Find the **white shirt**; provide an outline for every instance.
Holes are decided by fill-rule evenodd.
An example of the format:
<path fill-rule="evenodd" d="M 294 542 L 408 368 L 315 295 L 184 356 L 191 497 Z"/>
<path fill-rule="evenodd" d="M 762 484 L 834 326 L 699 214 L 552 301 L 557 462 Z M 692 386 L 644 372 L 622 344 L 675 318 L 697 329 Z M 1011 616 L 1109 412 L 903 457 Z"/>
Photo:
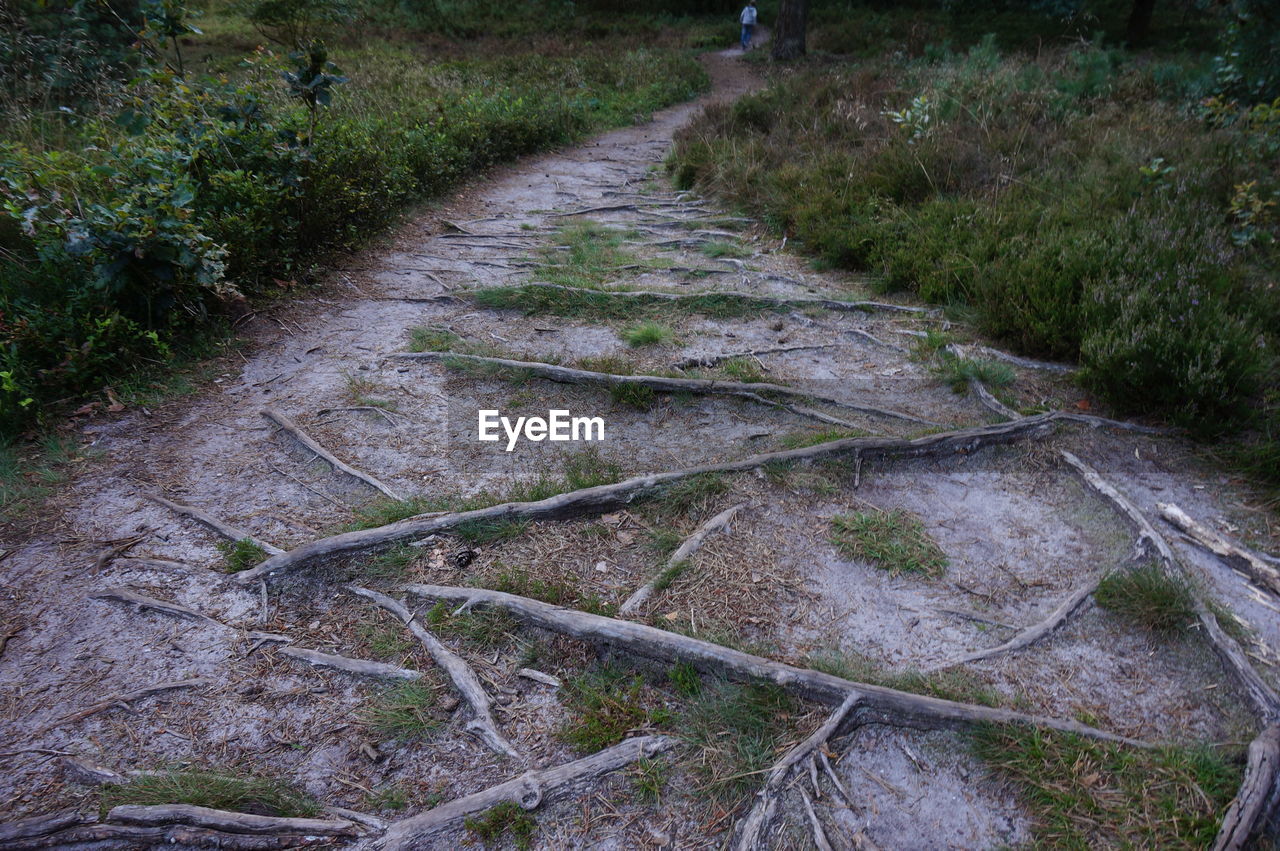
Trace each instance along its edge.
<path fill-rule="evenodd" d="M 740 22 L 744 25 L 755 25 L 757 22 L 757 9 L 753 6 L 746 6 L 743 10 L 740 16 Z"/>

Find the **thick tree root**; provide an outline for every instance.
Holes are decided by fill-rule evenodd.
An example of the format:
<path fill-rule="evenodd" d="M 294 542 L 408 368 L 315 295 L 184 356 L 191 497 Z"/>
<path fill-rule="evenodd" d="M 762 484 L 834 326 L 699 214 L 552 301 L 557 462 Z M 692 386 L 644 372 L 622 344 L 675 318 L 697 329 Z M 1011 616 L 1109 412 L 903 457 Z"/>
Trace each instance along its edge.
<path fill-rule="evenodd" d="M 856 454 L 859 458 L 888 457 L 935 457 L 970 453 L 981 447 L 1041 437 L 1051 432 L 1056 421 L 1065 418 L 1056 412 L 1023 418 L 1013 422 L 937 433 L 914 439 L 883 437 L 850 437 L 798 449 L 759 454 L 738 460 L 640 476 L 612 484 L 572 491 L 539 501 L 507 503 L 471 511 L 417 516 L 379 527 L 339 534 L 304 544 L 287 553 L 267 559 L 256 567 L 236 574 L 234 579 L 241 584 L 250 584 L 333 558 L 388 547 L 400 542 L 446 531 L 474 521 L 513 520 L 552 520 L 608 511 L 684 478 L 707 473 L 726 473 L 753 470 L 771 462 L 793 462 L 844 454 Z"/>
<path fill-rule="evenodd" d="M 334 456 L 301 429 L 292 419 L 277 411 L 268 408 L 262 410 L 261 414 L 272 421 L 309 451 L 329 464 L 335 469 L 377 490 L 392 500 L 401 501 L 402 497 L 386 485 L 374 477 L 352 467 Z"/>
<path fill-rule="evenodd" d="M 404 851 L 432 847 L 430 840 L 441 832 L 458 827 L 466 817 L 505 802 L 512 802 L 527 810 L 533 810 L 542 804 L 569 794 L 573 788 L 625 767 L 640 759 L 652 757 L 675 746 L 677 740 L 664 736 L 646 736 L 630 739 L 577 761 L 545 769 L 529 771 L 519 777 L 472 795 L 457 799 L 415 816 L 392 823 L 377 847 L 386 851 Z"/>
<path fill-rule="evenodd" d="M 1101 577 L 1097 577 L 1076 588 L 1047 618 L 1025 629 L 1007 641 L 995 647 L 972 652 L 954 661 L 938 666 L 932 670 L 943 670 L 1023 649 L 1049 635 L 1063 625 L 1075 612 L 1081 608 L 1097 588 Z"/>
<path fill-rule="evenodd" d="M 423 678 L 422 672 L 398 667 L 390 664 L 325 653 L 319 651 L 288 646 L 283 646 L 274 650 L 278 654 L 303 661 L 313 666 L 330 668 L 363 676 L 414 681 Z"/>
<path fill-rule="evenodd" d="M 1244 847 L 1252 834 L 1260 827 L 1268 812 L 1275 808 L 1280 790 L 1277 780 L 1280 769 L 1280 724 L 1270 724 L 1249 744 L 1246 771 L 1239 791 L 1225 814 L 1213 847 L 1214 851 L 1235 851 Z"/>
<path fill-rule="evenodd" d="M 446 647 L 433 635 L 414 620 L 414 615 L 400 602 L 378 592 L 355 586 L 348 586 L 352 592 L 374 602 L 400 619 L 410 631 L 424 646 L 438 665 L 446 671 L 458 691 L 471 707 L 475 717 L 465 728 L 474 732 L 491 748 L 497 752 L 518 759 L 522 757 L 511 743 L 500 734 L 491 713 L 490 700 L 472 669 L 462 658 Z"/>
<path fill-rule="evenodd" d="M 1250 580 L 1274 594 L 1280 595 L 1280 571 L 1254 553 L 1234 544 L 1193 519 L 1175 504 L 1158 503 L 1157 508 L 1163 519 L 1182 531 L 1194 541 L 1210 551 L 1233 569 L 1246 575 Z"/>
<path fill-rule="evenodd" d="M 1225 665 L 1233 674 L 1250 698 L 1259 713 L 1268 723 L 1280 717 L 1280 698 L 1258 673 L 1236 641 L 1222 630 L 1216 617 L 1197 595 L 1193 599 L 1196 614 L 1206 638 Z M 1164 538 L 1151 524 L 1137 507 L 1091 467 L 1069 452 L 1062 450 L 1061 455 L 1093 490 L 1107 499 L 1131 522 L 1138 532 L 1138 546 L 1146 551 L 1170 577 L 1181 580 L 1185 575 L 1185 571 Z"/>
<path fill-rule="evenodd" d="M 852 302 L 819 298 L 779 298 L 745 292 L 727 291 L 707 291 L 692 293 L 677 293 L 658 291 L 630 290 L 597 290 L 542 283 L 522 284 L 521 289 L 539 288 L 587 294 L 602 298 L 635 299 L 678 302 L 683 301 L 700 301 L 708 298 L 725 299 L 763 305 L 771 309 L 794 308 L 817 308 L 838 312 L 860 312 L 865 313 L 892 312 L 914 314 L 929 314 L 931 309 L 896 304 L 867 301 Z M 459 291 L 456 295 L 469 295 L 475 291 Z"/>
<path fill-rule="evenodd" d="M 832 397 L 787 386 L 768 383 L 669 377 L 646 375 L 624 375 L 591 371 L 532 361 L 520 361 L 501 358 L 433 351 L 410 353 L 396 353 L 389 356 L 398 359 L 471 363 L 517 370 L 559 383 L 608 387 L 639 385 L 659 392 L 730 396 L 774 407 L 782 407 L 805 416 L 814 416 L 814 412 L 805 409 L 785 406 L 761 394 L 816 401 L 859 413 L 901 420 L 919 425 L 934 426 L 939 424 L 907 413 L 871 406 L 859 405 Z M 817 417 L 825 422 L 833 422 L 831 417 Z M 835 419 L 834 424 L 853 425 Z"/>
<path fill-rule="evenodd" d="M 653 594 L 663 577 L 693 556 L 713 532 L 726 528 L 739 511 L 746 507 L 746 503 L 740 503 L 716 515 L 704 524 L 685 540 L 669 558 L 661 571 L 633 593 L 619 608 L 618 613 L 623 616 L 632 616 L 644 605 Z"/>
<path fill-rule="evenodd" d="M 771 768 L 751 810 L 740 822 L 737 829 L 736 851 L 752 851 L 772 847 L 766 843 L 766 837 L 784 785 L 793 768 L 835 735 L 845 720 L 862 699 L 858 694 L 850 694 L 828 718 L 820 728 L 790 751 Z"/>
<path fill-rule="evenodd" d="M 1009 408 L 993 395 L 983 382 L 973 378 L 969 383 L 969 387 L 984 406 L 999 416 L 1009 421 L 1021 418 L 1021 414 Z"/>
<path fill-rule="evenodd" d="M 497 591 L 432 585 L 412 584 L 404 587 L 409 594 L 468 607 L 481 606 L 498 608 L 531 625 L 592 643 L 607 645 L 635 655 L 671 664 L 687 663 L 702 671 L 734 678 L 767 680 L 798 696 L 836 707 L 852 696 L 861 699 L 863 711 L 880 723 L 918 727 L 925 729 L 962 728 L 989 723 L 1026 725 L 1076 734 L 1095 739 L 1146 747 L 1145 743 L 1072 721 L 945 700 L 847 680 L 825 673 L 774 661 L 715 644 L 633 622 L 568 609 Z"/>
<path fill-rule="evenodd" d="M 127 588 L 115 588 L 92 595 L 96 599 L 110 600 L 136 606 L 140 609 L 148 609 L 174 616 L 204 622 L 218 627 L 227 628 L 225 625 L 195 610 L 177 603 L 165 601 L 139 594 Z"/>
<path fill-rule="evenodd" d="M 256 538 L 246 531 L 230 525 L 214 517 L 201 509 L 177 503 L 155 494 L 147 494 L 147 498 L 182 516 L 189 517 L 203 524 L 225 538 L 232 541 L 247 540 L 272 556 L 284 553 L 279 547 Z"/>
<path fill-rule="evenodd" d="M 175 804 L 150 806 L 136 805 L 122 805 L 111 809 L 107 816 L 108 822 L 144 826 L 159 826 L 173 824 L 181 824 L 234 833 L 262 835 L 277 834 L 307 834 L 333 836 L 353 836 L 360 833 L 355 824 L 347 820 L 328 820 L 309 818 L 291 818 L 240 813 L 190 805 Z"/>

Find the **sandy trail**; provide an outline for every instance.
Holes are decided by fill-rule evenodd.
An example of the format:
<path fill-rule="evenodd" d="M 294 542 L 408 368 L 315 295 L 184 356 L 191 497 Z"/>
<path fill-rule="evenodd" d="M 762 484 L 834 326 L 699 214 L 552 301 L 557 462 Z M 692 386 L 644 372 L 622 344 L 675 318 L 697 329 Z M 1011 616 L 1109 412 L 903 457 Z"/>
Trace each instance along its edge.
<path fill-rule="evenodd" d="M 4 622 L 23 625 L 0 658 L 0 735 L 7 744 L 0 781 L 0 815 L 18 817 L 84 805 L 93 793 L 63 762 L 66 756 L 119 771 L 195 764 L 289 779 L 326 804 L 375 811 L 378 791 L 404 790 L 407 810 L 380 812 L 392 819 L 506 780 L 520 771 L 464 732 L 457 712 L 424 741 L 381 736 L 365 722 L 381 685 L 294 661 L 249 640 L 253 630 L 287 634 L 303 647 L 431 669 L 429 658 L 397 637 L 395 622 L 342 590 L 345 580 L 380 581 L 363 562 L 304 571 L 267 587 L 241 587 L 222 574 L 216 535 L 147 499 L 152 493 L 201 508 L 285 550 L 351 522 L 378 493 L 318 461 L 259 414 L 266 406 L 285 413 L 334 454 L 403 495 L 427 499 L 501 492 L 555 472 L 581 445 L 524 442 L 514 453 L 471 438 L 479 408 L 524 414 L 559 408 L 606 418 L 600 456 L 630 475 L 767 452 L 816 425 L 787 412 L 718 397 L 661 397 L 642 411 L 595 389 L 461 374 L 443 365 L 394 360 L 421 326 L 528 360 L 607 363 L 652 375 L 690 357 L 805 346 L 746 358 L 738 367 L 846 399 L 910 412 L 951 429 L 991 420 L 973 396 L 953 394 L 910 349 L 915 332 L 943 327 L 942 317 L 788 310 L 722 319 L 673 311 L 662 317 L 675 341 L 633 350 L 619 336 L 633 322 L 486 310 L 451 292 L 530 283 L 569 253 L 558 231 L 575 220 L 617 230 L 641 268 L 610 273 L 627 287 L 853 300 L 870 296 L 858 280 L 815 272 L 749 223 L 654 176 L 676 131 L 709 102 L 732 100 L 758 84 L 732 52 L 708 57 L 714 93 L 580 146 L 523 161 L 485 178 L 338 271 L 325 291 L 251 322 L 252 355 L 234 362 L 200 395 L 84 428 L 99 457 L 49 507 L 55 514 L 5 559 Z M 825 653 L 854 654 L 892 671 L 930 667 L 1006 639 L 1014 627 L 1044 618 L 1082 579 L 1125 564 L 1133 533 L 1062 465 L 1057 450 L 1068 448 L 1102 470 L 1147 513 L 1166 501 L 1221 529 L 1240 517 L 1241 496 L 1176 440 L 1065 426 L 1048 440 L 943 459 L 870 464 L 856 475 L 836 465 L 737 476 L 705 506 L 670 518 L 631 508 L 604 517 L 535 525 L 514 538 L 473 545 L 441 536 L 395 579 L 465 585 L 521 570 L 618 604 L 653 570 L 645 535 L 660 526 L 687 535 L 702 517 L 743 500 L 751 507 L 653 605 L 648 616 L 690 628 L 732 628 L 787 662 Z M 1210 652 L 1192 639 L 1169 645 L 1094 607 L 1036 648 L 968 666 L 971 676 L 1002 698 L 1060 717 L 1087 715 L 1107 729 L 1150 740 L 1247 740 L 1253 727 L 1233 685 Z M 860 831 L 882 848 L 987 847 L 1028 842 L 1031 825 L 1024 811 L 953 733 L 920 733 L 872 724 L 841 740 L 836 768 L 861 810 L 818 801 L 838 848 Z M 715 847 L 732 820 L 708 818 L 694 780 L 677 772 L 659 806 L 637 798 L 623 776 L 538 812 L 538 847 Z M 460 649 L 493 694 L 502 731 L 537 766 L 574 758 L 557 733 L 567 713 L 555 689 L 515 674 L 529 664 L 565 679 L 592 659 L 582 646 L 542 636 L 532 644 Z M 830 518 L 873 507 L 916 513 L 951 562 L 942 580 L 890 575 L 843 555 L 830 543 Z M 1224 565 L 1169 533 L 1211 593 L 1257 630 L 1249 648 L 1263 661 L 1280 642 L 1279 609 Z M 1020 370 L 1012 401 L 1055 406 L 1078 398 L 1060 378 Z M 193 677 L 209 681 L 70 722 L 61 719 L 110 695 Z M 144 611 L 93 595 L 121 586 L 195 609 L 219 624 Z M 918 434 L 911 424 L 853 414 L 855 426 L 876 434 Z M 137 537 L 125 557 L 95 564 L 110 542 Z M 808 842 L 803 812 L 783 829 Z"/>

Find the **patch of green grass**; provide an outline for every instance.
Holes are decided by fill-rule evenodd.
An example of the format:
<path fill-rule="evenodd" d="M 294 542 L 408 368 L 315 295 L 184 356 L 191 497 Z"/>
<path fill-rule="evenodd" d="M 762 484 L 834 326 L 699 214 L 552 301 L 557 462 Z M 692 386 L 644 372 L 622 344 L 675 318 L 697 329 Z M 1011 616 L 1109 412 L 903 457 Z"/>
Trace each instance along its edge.
<path fill-rule="evenodd" d="M 1094 595 L 1098 604 L 1154 632 L 1172 634 L 1186 631 L 1195 620 L 1195 609 L 1192 589 L 1183 579 L 1171 577 L 1156 564 L 1146 564 L 1132 569 L 1113 572 L 1102 579 Z"/>
<path fill-rule="evenodd" d="M 888 511 L 874 510 L 837 516 L 832 518 L 832 534 L 830 540 L 845 557 L 862 559 L 896 576 L 905 573 L 917 573 L 932 578 L 941 577 L 947 566 L 946 556 L 925 530 L 922 522 L 914 515 L 902 509 Z"/>
<path fill-rule="evenodd" d="M 640 759 L 633 763 L 628 772 L 638 798 L 643 802 L 655 805 L 661 805 L 661 794 L 672 768 L 672 763 L 662 758 L 646 758 Z"/>
<path fill-rule="evenodd" d="M 630 347 L 636 348 L 670 342 L 673 337 L 673 333 L 670 328 L 652 321 L 645 321 L 622 331 L 622 337 Z"/>
<path fill-rule="evenodd" d="M 540 264 L 534 275 L 540 280 L 561 286 L 595 288 L 623 274 L 623 267 L 638 264 L 638 256 L 622 247 L 628 235 L 625 231 L 584 220 L 573 223 L 559 230 L 554 239 L 556 246 L 542 251 Z"/>
<path fill-rule="evenodd" d="M 632 375 L 636 373 L 634 364 L 623 358 L 613 355 L 603 355 L 601 356 L 586 356 L 579 359 L 576 364 L 580 369 L 617 375 Z"/>
<path fill-rule="evenodd" d="M 743 296 L 713 293 L 682 295 L 676 300 L 601 290 L 571 291 L 530 285 L 521 287 L 501 287 L 478 290 L 471 295 L 477 305 L 492 310 L 517 310 L 530 315 L 551 315 L 590 319 L 608 319 L 633 322 L 638 318 L 663 319 L 674 311 L 691 315 L 703 315 L 718 318 L 732 318 L 786 312 L 791 308 L 783 303 Z"/>
<path fill-rule="evenodd" d="M 768 380 L 756 364 L 746 358 L 739 357 L 726 360 L 720 364 L 720 369 L 731 378 L 739 382 L 755 383 L 764 382 Z"/>
<path fill-rule="evenodd" d="M 1167 747 L 1145 750 L 1094 741 L 1073 735 L 1012 726 L 983 728 L 973 736 L 976 753 L 1001 776 L 1013 782 L 1034 817 L 1036 847 L 1067 848 L 1128 847 L 1170 849 L 1197 849 L 1211 846 L 1224 811 L 1238 789 L 1242 768 L 1219 751 L 1205 747 Z"/>
<path fill-rule="evenodd" d="M 654 504 L 661 515 L 683 517 L 703 513 L 715 498 L 729 491 L 730 486 L 724 477 L 717 473 L 704 473 L 683 478 L 665 487 L 654 499 Z"/>
<path fill-rule="evenodd" d="M 796 432 L 782 436 L 779 440 L 780 445 L 785 449 L 798 449 L 849 438 L 866 436 L 870 433 L 860 429 L 824 428 L 824 429 Z"/>
<path fill-rule="evenodd" d="M 936 372 L 942 381 L 950 386 L 953 392 L 960 393 L 966 392 L 970 381 L 979 381 L 992 390 L 1011 386 L 1016 378 L 1016 373 L 1012 366 L 998 361 L 957 357 L 941 351 Z"/>
<path fill-rule="evenodd" d="M 794 733 L 793 716 L 800 710 L 796 700 L 776 685 L 760 682 L 741 684 L 718 680 L 704 684 L 700 692 L 690 699 L 674 725 L 677 734 L 691 746 L 692 751 L 685 761 L 699 784 L 697 794 L 725 809 L 733 809 L 761 783 L 763 773 L 776 762 L 781 744 Z"/>
<path fill-rule="evenodd" d="M 812 653 L 806 661 L 812 669 L 850 680 L 943 699 L 992 707 L 1000 706 L 1003 702 L 999 694 L 968 671 L 950 669 L 926 674 L 918 671 L 889 672 L 878 662 L 863 654 L 827 649 Z"/>
<path fill-rule="evenodd" d="M 183 804 L 252 814 L 291 817 L 313 817 L 321 814 L 320 804 L 284 780 L 241 775 L 239 771 L 224 773 L 199 770 L 174 770 L 139 775 L 126 784 L 103 786 L 100 802 L 104 810 L 123 804 L 146 805 Z"/>
<path fill-rule="evenodd" d="M 727 258 L 742 259 L 750 256 L 752 251 L 738 243 L 726 240 L 716 240 L 703 245 L 700 250 L 702 254 L 712 259 Z"/>
<path fill-rule="evenodd" d="M 430 629 L 439 635 L 456 640 L 476 650 L 489 651 L 507 646 L 511 641 L 519 625 L 511 615 L 498 609 L 479 609 L 456 613 L 445 601 L 439 601 L 423 616 Z"/>
<path fill-rule="evenodd" d="M 219 541 L 215 545 L 224 558 L 224 570 L 229 573 L 237 573 L 255 567 L 268 558 L 268 553 L 250 539 L 246 538 L 234 541 Z"/>
<path fill-rule="evenodd" d="M 654 527 L 646 530 L 646 545 L 660 556 L 668 555 L 679 547 L 685 538 L 678 531 L 665 527 Z"/>
<path fill-rule="evenodd" d="M 451 530 L 453 534 L 470 544 L 477 545 L 484 545 L 519 537 L 531 526 L 528 520 L 500 518 L 496 519 L 473 520 L 458 524 Z"/>
<path fill-rule="evenodd" d="M 375 790 L 371 793 L 366 793 L 365 800 L 365 808 L 376 812 L 391 810 L 399 812 L 407 809 L 409 802 L 409 794 L 402 788 L 395 785 L 389 785 Z"/>
<path fill-rule="evenodd" d="M 562 463 L 562 471 L 565 483 L 570 491 L 616 483 L 624 478 L 624 474 L 621 466 L 605 457 L 596 449 L 592 447 L 576 452 L 566 457 Z"/>
<path fill-rule="evenodd" d="M 414 352 L 447 352 L 458 351 L 456 347 L 463 342 L 461 337 L 449 330 L 426 326 L 419 326 L 411 329 L 409 351 Z"/>
<path fill-rule="evenodd" d="M 690 567 L 692 563 L 690 559 L 684 559 L 680 561 L 665 567 L 661 573 L 656 579 L 654 586 L 655 591 L 660 592 L 664 591 Z"/>
<path fill-rule="evenodd" d="M 417 497 L 403 500 L 379 499 L 358 507 L 355 512 L 355 519 L 342 527 L 342 531 L 354 531 L 388 525 L 424 513 L 440 510 L 456 510 L 445 506 L 438 500 L 430 500 L 426 498 Z"/>
<path fill-rule="evenodd" d="M 609 666 L 593 669 L 565 681 L 562 698 L 571 716 L 560 732 L 560 737 L 582 753 L 592 753 L 621 742 L 629 732 L 650 728 L 669 719 L 669 713 L 645 693 L 643 677 Z"/>
<path fill-rule="evenodd" d="M 358 632 L 360 636 L 368 645 L 370 654 L 383 659 L 399 659 L 411 652 L 414 646 L 403 626 L 398 624 L 361 624 Z"/>
<path fill-rule="evenodd" d="M 652 388 L 646 385 L 633 382 L 623 382 L 623 383 L 611 385 L 609 391 L 612 401 L 616 404 L 624 405 L 641 410 L 647 410 L 652 407 L 656 399 L 657 394 Z"/>
<path fill-rule="evenodd" d="M 828 459 L 799 463 L 782 459 L 774 459 L 763 465 L 762 472 L 776 486 L 799 492 L 807 492 L 828 496 L 839 492 L 843 480 L 852 477 L 848 462 L 840 459 Z"/>
<path fill-rule="evenodd" d="M 505 801 L 476 816 L 464 818 L 464 826 L 486 844 L 497 842 L 509 834 L 515 847 L 523 850 L 532 848 L 533 836 L 537 829 L 537 822 L 531 815 L 514 802 Z"/>
<path fill-rule="evenodd" d="M 404 579 L 410 565 L 422 554 L 419 549 L 406 545 L 399 545 L 376 555 L 367 560 L 360 569 L 361 576 L 372 579 L 386 581 L 395 581 Z"/>
<path fill-rule="evenodd" d="M 404 681 L 396 684 L 375 697 L 363 712 L 363 722 L 372 730 L 383 737 L 404 740 L 420 738 L 439 728 L 445 721 L 436 706 L 438 698 L 438 687 L 425 678 L 416 681 Z"/>
<path fill-rule="evenodd" d="M 682 662 L 674 665 L 667 671 L 667 678 L 677 694 L 686 698 L 698 695 L 702 689 L 702 676 L 690 663 Z"/>

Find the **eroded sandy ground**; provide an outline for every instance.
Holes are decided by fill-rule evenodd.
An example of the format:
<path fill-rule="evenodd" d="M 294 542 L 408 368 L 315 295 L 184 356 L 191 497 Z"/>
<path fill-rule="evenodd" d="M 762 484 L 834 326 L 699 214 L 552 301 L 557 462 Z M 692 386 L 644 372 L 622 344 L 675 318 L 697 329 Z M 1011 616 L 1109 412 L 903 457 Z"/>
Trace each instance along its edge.
<path fill-rule="evenodd" d="M 1179 440 L 1064 424 L 1049 438 L 943 458 L 822 464 L 725 476 L 728 488 L 674 515 L 640 504 L 599 516 L 532 525 L 514 538 L 475 545 L 441 535 L 396 576 L 380 577 L 358 558 L 245 588 L 226 576 L 213 532 L 148 500 L 150 493 L 195 506 L 286 550 L 347 524 L 376 493 L 313 458 L 259 415 L 268 406 L 288 415 L 335 455 L 408 497 L 502 493 L 558 468 L 580 445 L 523 443 L 514 453 L 461 436 L 481 406 L 519 415 L 559 408 L 605 415 L 608 435 L 598 454 L 628 475 L 689 467 L 773 450 L 823 425 L 788 412 L 726 397 L 660 395 L 648 411 L 626 406 L 601 389 L 463 374 L 442 364 L 388 358 L 409 348 L 411 328 L 429 326 L 525 360 L 615 359 L 638 373 L 667 373 L 684 358 L 790 346 L 820 346 L 748 359 L 763 376 L 866 405 L 904 411 L 949 430 L 995 420 L 971 395 L 955 395 L 912 350 L 914 332 L 942 327 L 939 315 L 788 310 L 724 319 L 669 312 L 675 341 L 632 350 L 618 335 L 629 322 L 484 310 L 467 299 L 435 299 L 464 289 L 528 284 L 541 257 L 555 255 L 556 228 L 585 219 L 626 232 L 626 248 L 656 267 L 617 273 L 628 288 L 867 298 L 857 281 L 817 272 L 723 210 L 653 178 L 673 134 L 701 104 L 685 105 L 577 148 L 520 163 L 404 228 L 391 245 L 357 259 L 320 295 L 250 325 L 255 351 L 195 398 L 85 426 L 86 437 L 103 456 L 48 508 L 58 516 L 5 560 L 4 622 L 23 625 L 0 659 L 4 751 L 0 811 L 9 819 L 86 805 L 93 795 L 63 757 L 121 772 L 192 765 L 291 779 L 321 802 L 395 819 L 578 755 L 558 734 L 568 716 L 557 688 L 516 674 L 524 666 L 567 680 L 596 662 L 596 654 L 578 641 L 527 632 L 483 650 L 450 638 L 494 696 L 498 724 L 529 764 L 498 756 L 462 728 L 468 715 L 423 653 L 391 617 L 343 588 L 351 581 L 388 590 L 405 581 L 466 586 L 517 572 L 617 605 L 656 570 L 651 531 L 685 534 L 728 505 L 748 506 L 646 610 L 641 620 L 687 631 L 731 630 L 772 658 L 803 665 L 817 654 L 854 654 L 890 672 L 941 667 L 1043 618 L 1085 579 L 1129 563 L 1134 531 L 1061 462 L 1060 448 L 1086 459 L 1147 513 L 1169 501 L 1220 530 L 1242 522 L 1239 497 Z M 1022 711 L 1089 721 L 1124 736 L 1161 741 L 1247 741 L 1256 730 L 1246 702 L 1211 650 L 1193 637 L 1170 645 L 1093 606 L 1036 646 L 964 667 L 974 679 Z M 820 784 L 815 807 L 835 847 L 969 848 L 1028 843 L 1032 825 L 1013 794 L 995 781 L 958 734 L 869 724 L 833 740 L 834 764 L 856 807 Z M 693 772 L 677 766 L 658 803 L 641 797 L 625 771 L 538 812 L 537 847 L 721 847 L 734 818 L 705 805 Z M 254 630 L 286 635 L 298 646 L 416 668 L 439 680 L 445 726 L 423 739 L 382 738 L 365 721 L 382 683 L 306 665 L 252 639 Z M 830 518 L 870 507 L 913 511 L 950 559 L 944 577 L 894 576 L 841 554 L 830 541 Z M 1165 529 L 1213 595 L 1257 630 L 1248 648 L 1266 678 L 1280 639 L 1278 609 L 1222 564 Z M 1019 405 L 1072 406 L 1079 393 L 1058 377 L 1022 369 L 1009 394 Z M 93 595 L 121 587 L 192 608 L 218 624 L 140 609 Z M 112 695 L 195 677 L 205 681 L 73 720 L 61 720 Z M 794 792 L 787 793 L 777 847 L 804 847 L 814 840 Z M 823 408 L 871 434 L 918 436 L 919 423 Z M 710 57 L 718 98 L 732 98 L 753 84 L 729 56 Z M 390 787 L 406 792 L 405 810 L 376 809 L 370 794 Z M 814 704 L 797 712 L 795 743 L 818 724 L 826 712 Z M 96 565 L 108 542 L 142 536 L 123 556 Z M 740 259 L 712 259 L 706 245 L 736 245 Z M 437 841 L 446 848 L 470 837 L 461 829 Z"/>

